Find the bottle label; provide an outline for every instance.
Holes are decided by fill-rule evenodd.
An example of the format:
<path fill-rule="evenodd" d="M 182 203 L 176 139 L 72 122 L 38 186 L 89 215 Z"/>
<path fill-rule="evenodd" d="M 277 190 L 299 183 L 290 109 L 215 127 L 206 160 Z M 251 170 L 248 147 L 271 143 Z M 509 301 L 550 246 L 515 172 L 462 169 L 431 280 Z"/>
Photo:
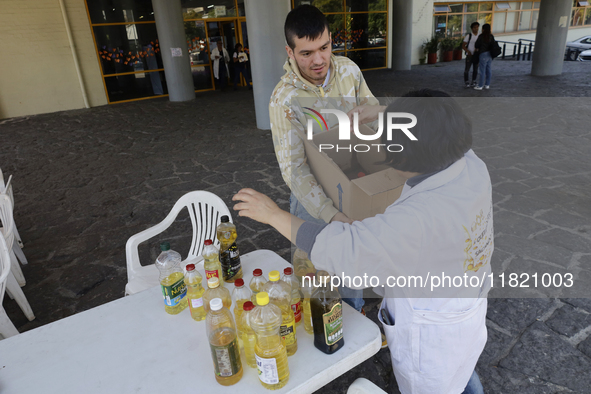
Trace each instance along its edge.
<path fill-rule="evenodd" d="M 302 313 L 301 306 L 301 302 L 299 301 L 296 303 L 291 305 L 292 311 L 293 309 L 295 319 L 295 323 L 299 323 L 301 321 Z"/>
<path fill-rule="evenodd" d="M 280 333 L 281 337 L 285 340 L 285 346 L 294 344 L 296 340 L 296 336 L 295 331 L 294 322 L 291 322 L 287 325 L 281 325 L 280 328 Z"/>
<path fill-rule="evenodd" d="M 182 299 L 186 296 L 187 292 L 187 288 L 183 278 L 178 280 L 178 281 L 171 285 L 165 286 L 166 285 L 161 285 L 165 306 L 175 306 L 180 303 Z"/>
<path fill-rule="evenodd" d="M 235 242 L 228 248 L 224 250 L 220 249 L 219 257 L 222 268 L 223 275 L 223 279 L 226 281 L 230 280 L 236 276 L 241 269 L 241 265 L 238 247 Z"/>
<path fill-rule="evenodd" d="M 232 376 L 239 372 L 242 366 L 241 363 L 237 339 L 235 338 L 230 344 L 223 346 L 215 346 L 210 344 L 214 366 L 214 371 L 217 376 L 224 377 Z"/>
<path fill-rule="evenodd" d="M 275 384 L 279 383 L 279 379 L 277 365 L 275 358 L 262 358 L 255 354 L 259 379 L 264 383 L 269 384 Z"/>
<path fill-rule="evenodd" d="M 323 315 L 323 322 L 326 345 L 330 346 L 334 344 L 339 341 L 343 337 L 342 310 L 342 305 L 340 301 L 333 306 L 331 310 Z"/>
<path fill-rule="evenodd" d="M 212 277 L 216 277 L 221 280 L 221 278 L 219 278 L 219 275 L 218 270 L 205 270 L 206 277 L 206 281 Z"/>
<path fill-rule="evenodd" d="M 203 306 L 203 300 L 201 297 L 197 299 L 191 299 L 191 304 L 190 304 L 192 308 L 199 308 Z"/>

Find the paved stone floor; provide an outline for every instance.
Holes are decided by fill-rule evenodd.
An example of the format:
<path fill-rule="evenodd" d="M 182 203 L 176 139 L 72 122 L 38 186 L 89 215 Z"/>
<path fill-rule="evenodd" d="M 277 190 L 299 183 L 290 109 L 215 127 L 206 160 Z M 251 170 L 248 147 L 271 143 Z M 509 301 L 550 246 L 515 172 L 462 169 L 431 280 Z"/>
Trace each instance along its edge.
<path fill-rule="evenodd" d="M 28 323 L 14 302 L 5 297 L 4 307 L 15 325 L 23 332 L 122 297 L 126 281 L 125 242 L 130 236 L 162 220 L 177 199 L 188 191 L 201 189 L 214 192 L 230 205 L 230 197 L 242 187 L 252 187 L 269 195 L 287 209 L 289 193 L 278 170 L 269 131 L 256 130 L 251 91 L 200 94 L 193 102 L 173 103 L 159 99 L 28 117 L 0 120 L 0 165 L 5 174 L 14 174 L 15 218 L 30 265 L 22 267 L 28 283 L 23 289 L 37 317 Z M 426 87 L 445 90 L 470 107 L 470 103 L 487 103 L 472 97 L 497 97 L 487 102 L 504 116 L 487 117 L 486 106 L 473 105 L 474 150 L 487 164 L 491 174 L 495 211 L 495 251 L 492 264 L 495 272 L 515 272 L 526 269 L 548 273 L 573 273 L 577 291 L 556 290 L 543 299 L 541 292 L 492 292 L 496 297 L 511 296 L 520 298 L 490 298 L 487 319 L 489 339 L 477 367 L 487 393 L 591 393 L 591 200 L 591 134 L 590 129 L 591 63 L 565 62 L 563 76 L 539 78 L 529 76 L 530 62 L 494 61 L 492 90 L 479 92 L 462 88 L 463 62 L 414 67 L 407 72 L 377 71 L 364 73 L 375 96 L 397 96 L 409 90 Z M 390 393 L 398 393 L 387 348 L 319 391 L 323 393 L 342 393 L 358 377 L 368 378 Z M 290 244 L 269 227 L 237 217 L 241 253 L 265 247 L 289 258 Z M 158 240 L 170 239 L 174 249 L 183 252 L 188 249 L 191 223 L 184 215 L 159 239 L 142 245 L 139 253 L 143 261 L 153 262 L 158 253 Z M 366 289 L 367 314 L 376 321 L 378 300 Z"/>

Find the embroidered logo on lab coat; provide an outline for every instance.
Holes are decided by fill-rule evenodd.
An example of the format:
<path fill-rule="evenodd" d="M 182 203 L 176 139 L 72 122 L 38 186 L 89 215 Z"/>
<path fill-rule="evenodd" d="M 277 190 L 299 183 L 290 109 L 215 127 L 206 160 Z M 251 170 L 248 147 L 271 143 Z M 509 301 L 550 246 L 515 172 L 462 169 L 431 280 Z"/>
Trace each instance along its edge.
<path fill-rule="evenodd" d="M 488 213 L 485 216 L 482 209 L 472 223 L 469 230 L 464 225 L 463 227 L 467 237 L 465 241 L 466 246 L 464 250 L 465 254 L 464 267 L 464 272 L 471 271 L 476 272 L 482 267 L 490 262 L 491 256 L 494 248 L 493 237 L 492 204 Z"/>

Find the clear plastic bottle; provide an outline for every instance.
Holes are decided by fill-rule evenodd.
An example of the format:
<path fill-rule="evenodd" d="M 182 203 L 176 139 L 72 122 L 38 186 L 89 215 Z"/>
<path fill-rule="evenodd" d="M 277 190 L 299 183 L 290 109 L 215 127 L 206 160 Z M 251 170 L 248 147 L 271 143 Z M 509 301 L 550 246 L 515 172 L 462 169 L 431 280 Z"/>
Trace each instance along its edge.
<path fill-rule="evenodd" d="M 207 284 L 208 284 L 208 288 L 202 296 L 205 310 L 209 313 L 209 307 L 210 303 L 214 298 L 218 298 L 222 299 L 224 307 L 231 309 L 232 301 L 230 293 L 228 289 L 219 285 L 219 281 L 217 277 L 213 277 L 208 279 Z"/>
<path fill-rule="evenodd" d="M 262 270 L 257 268 L 253 272 L 253 277 L 249 283 L 249 287 L 253 294 L 252 295 L 251 300 L 256 307 L 256 301 L 256 294 L 261 291 L 264 285 L 267 281 L 263 274 Z"/>
<path fill-rule="evenodd" d="M 219 285 L 224 288 L 224 284 L 222 274 L 221 264 L 219 260 L 219 252 L 217 248 L 213 244 L 212 240 L 209 239 L 204 241 L 204 248 L 202 252 L 204 259 L 204 268 L 206 276 L 206 280 L 212 277 L 217 277 L 220 281 Z"/>
<path fill-rule="evenodd" d="M 234 288 L 232 291 L 232 298 L 234 305 L 234 313 L 237 329 L 240 344 L 241 348 L 243 346 L 242 339 L 242 322 L 243 304 L 251 299 L 251 292 L 249 288 L 245 286 L 242 278 L 237 278 L 234 283 Z"/>
<path fill-rule="evenodd" d="M 255 353 L 256 336 L 254 331 L 251 326 L 249 318 L 251 313 L 254 308 L 254 304 L 250 301 L 246 301 L 243 306 L 242 321 L 242 339 L 244 347 L 244 352 L 247 365 L 252 368 L 257 368 Z"/>
<path fill-rule="evenodd" d="M 302 277 L 310 273 L 315 273 L 316 270 L 313 264 L 309 259 L 307 253 L 297 247 L 293 255 L 293 266 L 294 274 L 300 282 Z"/>
<path fill-rule="evenodd" d="M 222 267 L 223 280 L 226 282 L 234 282 L 237 278 L 242 278 L 243 274 L 240 260 L 240 256 L 238 248 L 236 244 L 237 234 L 235 225 L 229 221 L 229 217 L 225 215 L 221 217 L 221 222 L 217 229 L 216 234 L 220 244 L 219 259 L 221 263 Z"/>
<path fill-rule="evenodd" d="M 269 280 L 263 287 L 262 291 L 267 293 L 271 303 L 278 306 L 282 312 L 282 323 L 280 327 L 280 335 L 284 338 L 287 349 L 287 355 L 290 356 L 295 354 L 297 350 L 297 340 L 294 314 L 291 305 L 291 286 L 280 279 L 280 272 L 275 270 L 269 273 Z M 257 304 L 259 300 L 257 293 Z"/>
<path fill-rule="evenodd" d="M 187 298 L 191 316 L 194 320 L 199 321 L 206 319 L 206 312 L 203 303 L 203 299 L 202 297 L 205 291 L 202 285 L 202 276 L 195 268 L 195 264 L 188 264 L 186 267 L 186 271 L 184 281 L 187 287 Z"/>
<path fill-rule="evenodd" d="M 318 286 L 311 296 L 310 303 L 312 316 L 314 335 L 314 344 L 316 348 L 327 354 L 333 354 L 344 346 L 342 308 L 342 303 L 340 295 L 337 290 L 331 290 L 330 279 L 330 275 L 325 271 L 317 271 L 315 285 Z"/>
<path fill-rule="evenodd" d="M 188 306 L 186 295 L 187 293 L 187 288 L 184 281 L 184 275 L 180 266 L 181 260 L 180 254 L 170 249 L 170 244 L 167 242 L 160 244 L 161 252 L 156 261 L 156 266 L 160 272 L 159 279 L 163 295 L 165 307 L 165 311 L 170 314 L 178 314 Z"/>
<path fill-rule="evenodd" d="M 302 287 L 303 298 L 302 307 L 303 312 L 302 314 L 304 323 L 304 327 L 306 332 L 312 335 L 314 334 L 312 322 L 310 304 L 310 300 L 312 293 L 315 289 L 313 285 L 313 280 L 316 274 L 310 273 L 301 279 L 303 280 Z"/>
<path fill-rule="evenodd" d="M 214 367 L 215 377 L 218 383 L 225 386 L 229 386 L 235 384 L 241 379 L 243 372 L 235 325 L 231 313 L 223 304 L 221 298 L 214 298 L 210 303 L 210 310 L 207 314 L 206 320 L 207 324 L 207 335 L 211 350 Z"/>
<path fill-rule="evenodd" d="M 293 274 L 293 269 L 288 267 L 284 269 L 284 275 L 282 280 L 287 283 L 291 286 L 291 302 L 290 300 L 291 307 L 294 313 L 295 324 L 298 325 L 301 323 L 302 317 L 302 293 L 300 289 L 300 284 Z"/>
<path fill-rule="evenodd" d="M 280 328 L 283 318 L 283 314 L 281 309 L 275 305 L 269 302 L 269 297 L 266 292 L 262 291 L 257 294 L 257 300 L 258 306 L 250 313 L 249 318 L 250 324 L 256 335 L 255 356 L 257 364 L 259 379 L 265 388 L 273 390 L 283 387 L 289 381 L 289 372 L 287 352 L 284 342 L 280 335 Z"/>

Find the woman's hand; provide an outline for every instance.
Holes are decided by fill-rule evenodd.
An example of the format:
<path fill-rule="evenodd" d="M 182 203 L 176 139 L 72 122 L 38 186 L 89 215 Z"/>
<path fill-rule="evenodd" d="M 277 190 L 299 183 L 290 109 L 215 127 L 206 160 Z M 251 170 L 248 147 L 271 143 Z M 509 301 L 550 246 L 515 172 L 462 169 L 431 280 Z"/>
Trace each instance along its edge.
<path fill-rule="evenodd" d="M 358 113 L 359 120 L 359 124 L 365 124 L 377 120 L 380 113 L 385 111 L 386 106 L 374 105 L 359 105 L 350 110 L 347 115 L 349 117 L 351 126 L 351 130 L 353 130 L 354 113 Z"/>
<path fill-rule="evenodd" d="M 239 191 L 232 199 L 234 201 L 242 201 L 233 207 L 234 210 L 238 211 L 238 216 L 247 217 L 262 223 L 268 224 L 272 224 L 272 218 L 282 212 L 278 205 L 267 196 L 254 190 L 249 188 L 246 188 Z"/>

